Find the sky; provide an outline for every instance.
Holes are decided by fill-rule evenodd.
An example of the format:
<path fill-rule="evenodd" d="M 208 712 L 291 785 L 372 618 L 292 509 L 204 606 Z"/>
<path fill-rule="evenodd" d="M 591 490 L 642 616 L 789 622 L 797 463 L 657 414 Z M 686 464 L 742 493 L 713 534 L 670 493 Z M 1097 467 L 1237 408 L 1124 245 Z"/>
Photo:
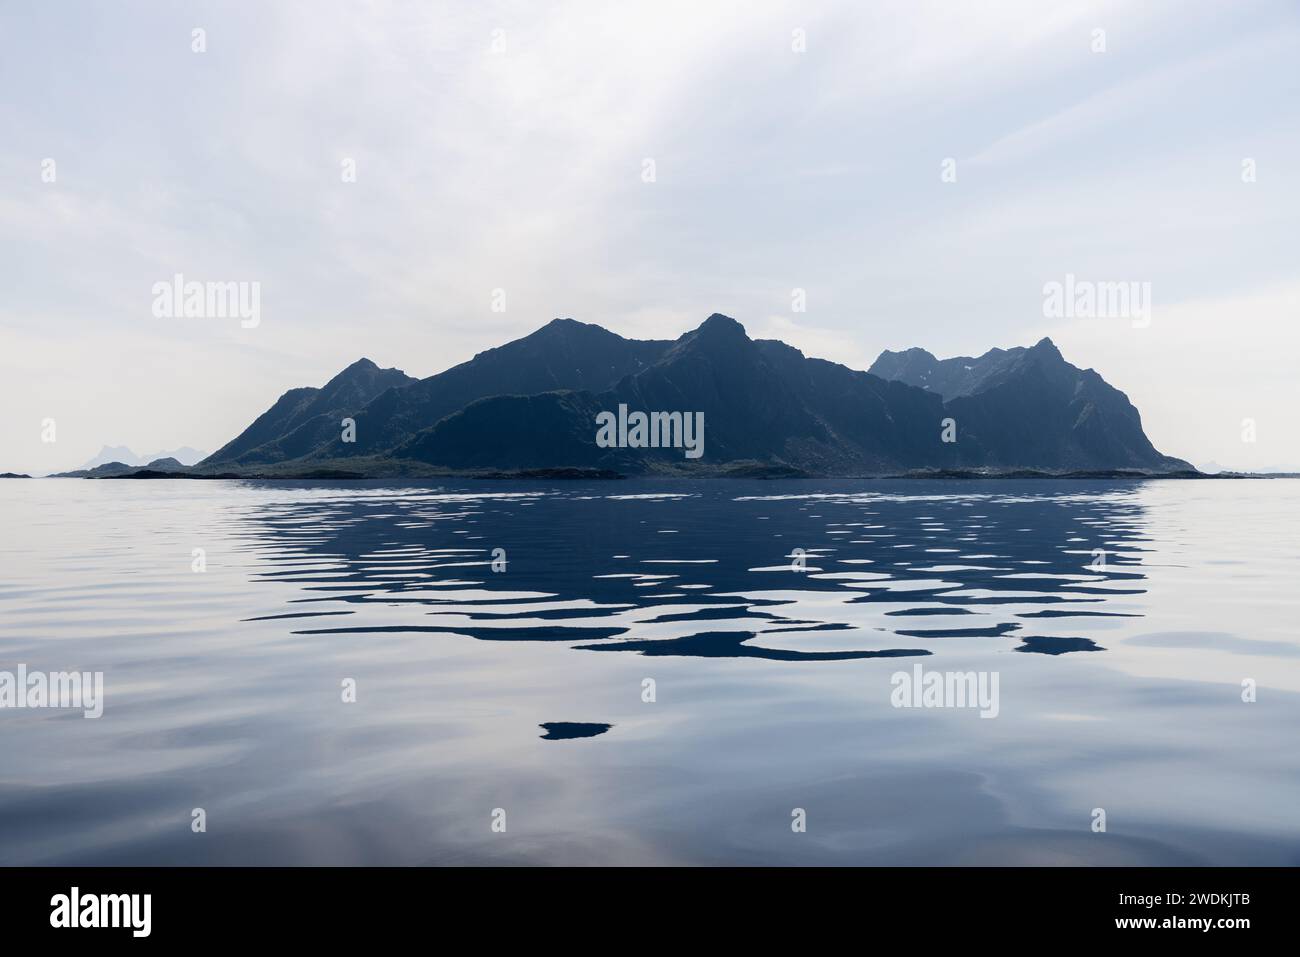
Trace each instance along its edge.
<path fill-rule="evenodd" d="M 186 445 L 214 451 L 291 387 L 322 383 L 361 356 L 423 378 L 566 315 L 637 338 L 675 338 L 717 311 L 740 319 L 753 337 L 780 338 L 808 353 L 865 370 L 881 350 L 921 346 L 943 358 L 1052 339 L 1071 363 L 1094 368 L 1135 402 L 1154 445 L 1169 455 L 1241 469 L 1300 466 L 1296 357 L 1300 339 L 1300 8 L 1296 2 L 833 2 L 407 3 L 314 1 L 71 3 L 0 4 L 0 469 L 40 474 L 81 465 L 107 443 L 144 453 Z M 257 324 L 231 316 L 159 315 L 156 283 L 188 281 L 258 285 Z M 1047 314 L 1044 287 L 1067 278 L 1150 290 L 1147 317 Z"/>

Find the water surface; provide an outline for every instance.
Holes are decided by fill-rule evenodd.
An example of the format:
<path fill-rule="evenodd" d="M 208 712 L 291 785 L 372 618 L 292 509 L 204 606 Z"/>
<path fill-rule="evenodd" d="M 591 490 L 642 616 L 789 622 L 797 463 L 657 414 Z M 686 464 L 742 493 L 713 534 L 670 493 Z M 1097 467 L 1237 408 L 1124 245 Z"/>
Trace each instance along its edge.
<path fill-rule="evenodd" d="M 665 864 L 1300 864 L 1300 641 L 1295 634 L 1300 558 L 1300 488 L 1294 481 L 1016 482 L 685 481 L 580 483 L 302 483 L 33 480 L 0 482 L 0 669 L 103 671 L 107 700 L 100 720 L 61 710 L 0 710 L 0 862 L 11 864 Z M 922 669 L 998 674 L 999 710 L 893 708 L 892 675 Z M 207 832 L 191 831 L 192 809 L 205 809 Z M 1106 833 L 1091 830 L 1097 807 L 1106 810 Z M 807 832 L 791 830 L 794 809 L 805 811 Z M 1245 679 L 1256 683 L 1257 701 L 1241 701 Z"/>

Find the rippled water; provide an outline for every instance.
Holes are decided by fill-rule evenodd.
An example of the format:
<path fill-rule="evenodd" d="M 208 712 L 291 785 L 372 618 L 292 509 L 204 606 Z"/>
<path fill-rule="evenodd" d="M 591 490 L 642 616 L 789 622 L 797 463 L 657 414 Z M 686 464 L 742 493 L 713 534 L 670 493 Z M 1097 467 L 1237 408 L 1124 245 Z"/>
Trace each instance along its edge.
<path fill-rule="evenodd" d="M 7 863 L 615 863 L 1252 863 L 1300 864 L 1299 485 L 1289 482 L 686 482 L 383 484 L 41 480 L 0 482 L 0 670 L 103 671 L 106 703 L 98 721 L 69 710 L 0 709 L 0 861 Z M 924 670 L 997 673 L 1000 705 L 992 721 L 970 708 L 893 708 L 892 675 Z M 192 832 L 192 809 L 202 807 L 208 830 Z M 807 832 L 791 829 L 794 808 L 806 812 Z M 1092 831 L 1095 808 L 1106 810 L 1106 833 Z M 1257 701 L 1242 702 L 1244 680 L 1257 683 Z M 206 572 L 192 571 L 196 548 L 205 550 Z"/>

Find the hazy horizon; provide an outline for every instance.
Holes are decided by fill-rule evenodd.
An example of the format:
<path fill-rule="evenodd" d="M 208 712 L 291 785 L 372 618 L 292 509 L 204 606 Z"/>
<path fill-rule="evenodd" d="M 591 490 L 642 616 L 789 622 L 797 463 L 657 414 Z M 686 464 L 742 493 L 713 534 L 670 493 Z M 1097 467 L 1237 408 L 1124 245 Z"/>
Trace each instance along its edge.
<path fill-rule="evenodd" d="M 1135 403 L 1151 441 L 1165 454 L 1240 469 L 1300 466 L 1300 431 L 1290 420 L 1299 290 L 1292 225 L 1300 208 L 1300 131 L 1294 127 L 1300 12 L 1289 2 L 1171 4 L 819 5 L 556 4 L 427 5 L 307 3 L 231 8 L 218 4 L 0 11 L 0 100 L 4 302 L 0 304 L 0 375 L 4 380 L 0 470 L 41 474 L 80 466 L 102 447 L 219 449 L 289 388 L 321 384 L 361 356 L 424 378 L 566 315 L 635 338 L 673 339 L 716 311 L 738 318 L 754 338 L 778 338 L 811 354 L 865 370 L 882 349 L 923 348 L 942 358 L 1053 339 L 1071 364 L 1094 369 Z M 1048 317 L 1043 287 L 1070 276 L 1086 282 L 1150 284 L 1150 321 Z M 156 317 L 153 288 L 179 274 L 192 281 L 259 284 L 260 319 Z M 56 420 L 57 442 L 42 442 L 44 420 Z M 1242 420 L 1255 421 L 1256 441 L 1242 441 Z"/>
<path fill-rule="evenodd" d="M 182 464 L 191 464 L 200 461 L 215 452 L 221 446 L 200 450 L 186 445 L 175 449 L 160 449 L 156 452 L 140 454 L 133 448 L 124 444 L 104 443 L 96 454 L 90 459 L 80 464 L 77 468 L 89 467 L 106 462 L 117 461 L 130 465 L 144 465 L 159 458 L 168 457 L 175 453 L 192 453 L 187 455 L 179 456 L 182 460 Z M 335 376 L 343 372 L 347 368 L 356 363 L 368 360 L 374 362 L 370 356 L 359 356 L 345 367 L 334 371 L 324 376 L 319 382 L 301 383 L 296 386 L 286 386 L 285 391 L 305 385 L 312 387 L 322 387 Z M 1231 466 L 1225 466 L 1221 463 L 1206 460 L 1191 463 L 1200 469 L 1203 465 L 1218 466 L 1218 470 L 1228 471 L 1232 470 Z M 1266 472 L 1289 471 L 1300 471 L 1300 469 L 1294 469 L 1265 464 L 1258 467 L 1259 471 Z M 1011 349 L 1031 346 L 1035 343 L 1025 343 L 1021 344 L 990 346 L 989 349 Z M 936 358 L 941 360 L 953 358 L 978 358 L 978 356 L 951 356 L 943 354 L 935 354 Z M 130 458 L 104 453 L 115 453 L 120 451 L 131 452 Z M 384 366 L 380 363 L 375 364 L 381 368 L 396 368 L 409 374 L 411 370 L 403 369 L 399 366 L 395 367 Z M 544 323 L 532 332 L 538 331 L 549 323 Z M 427 376 L 416 373 L 414 378 L 424 378 Z M 917 346 L 925 351 L 935 353 L 923 346 Z M 274 399 L 269 399 L 267 405 L 271 405 Z M 816 358 L 830 358 L 823 355 Z M 555 317 L 572 319 L 575 317 Z M 867 371 L 865 366 L 859 371 Z M 592 326 L 600 323 L 587 323 Z M 1065 356 L 1066 361 L 1069 362 L 1069 356 Z M 273 398 L 279 398 L 282 392 Z M 532 333 L 524 333 L 525 337 Z M 752 336 L 750 338 L 764 338 Z"/>

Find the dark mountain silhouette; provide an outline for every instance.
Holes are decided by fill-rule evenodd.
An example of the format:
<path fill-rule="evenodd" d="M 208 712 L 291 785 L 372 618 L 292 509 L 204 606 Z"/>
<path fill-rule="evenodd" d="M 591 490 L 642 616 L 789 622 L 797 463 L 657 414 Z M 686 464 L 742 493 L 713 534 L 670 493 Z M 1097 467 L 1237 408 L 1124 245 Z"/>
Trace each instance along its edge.
<path fill-rule="evenodd" d="M 132 473 L 143 466 L 136 464 L 129 464 L 118 461 L 114 461 L 99 464 L 92 468 L 75 470 L 59 473 L 52 473 L 51 477 L 60 478 L 100 478 L 113 477 Z"/>
<path fill-rule="evenodd" d="M 198 471 L 294 474 L 337 468 L 356 474 L 416 474 L 440 471 L 499 473 L 523 470 L 591 469 L 697 474 L 871 475 L 922 469 L 1133 470 L 1167 472 L 1191 467 L 1157 452 L 1144 435 L 1136 408 L 1092 370 L 1077 370 L 1046 339 L 1031 348 L 992 350 L 981 357 L 940 360 L 921 349 L 884 353 L 868 373 L 810 357 L 779 341 L 751 339 L 736 320 L 717 314 L 675 341 L 631 341 L 594 325 L 564 319 L 421 381 L 362 359 L 320 389 L 292 389 L 233 441 L 201 464 Z M 603 448 L 596 442 L 597 416 L 625 406 L 629 411 L 703 413 L 703 455 L 689 459 L 682 448 Z M 356 421 L 356 442 L 342 442 L 341 418 Z M 957 442 L 942 442 L 943 421 L 955 419 Z"/>
<path fill-rule="evenodd" d="M 958 462 L 952 447 L 938 442 L 942 403 L 936 396 L 822 360 L 810 359 L 781 342 L 751 340 L 736 320 L 716 314 L 669 346 L 659 361 L 601 393 L 549 393 L 533 396 L 503 396 L 476 402 L 397 448 L 397 456 L 455 468 L 532 468 L 560 464 L 635 471 L 684 467 L 683 449 L 602 449 L 595 444 L 595 417 L 600 411 L 617 409 L 703 412 L 705 427 L 704 454 L 699 461 L 706 464 L 752 461 L 791 466 L 815 474 L 847 474 Z"/>
<path fill-rule="evenodd" d="M 408 440 L 412 435 L 478 399 L 501 395 L 530 395 L 556 390 L 591 391 L 605 390 L 625 376 L 639 372 L 660 358 L 671 342 L 627 340 L 597 325 L 558 318 L 526 337 L 476 355 L 473 359 L 404 388 L 401 383 L 376 399 L 357 415 L 356 442 L 344 443 L 336 427 L 332 440 L 316 452 L 315 459 L 386 454 Z"/>
<path fill-rule="evenodd" d="M 418 381 L 395 369 L 381 369 L 369 359 L 362 358 L 342 371 L 321 388 L 304 387 L 289 390 L 266 412 L 236 438 L 203 461 L 200 465 L 258 465 L 300 458 L 310 453 L 340 434 L 342 418 L 356 415 L 375 398 L 394 386 L 404 386 Z"/>
<path fill-rule="evenodd" d="M 149 469 L 167 471 L 172 471 L 183 470 L 189 468 L 174 457 L 164 457 L 148 462 L 145 467 Z"/>
<path fill-rule="evenodd" d="M 961 357 L 941 361 L 922 349 L 883 353 L 871 367 L 873 373 L 938 393 L 945 398 L 945 413 L 957 422 L 961 463 L 970 466 L 1066 469 L 1126 468 L 1161 470 L 1191 469 L 1189 463 L 1160 454 L 1144 434 L 1139 413 L 1124 393 L 1107 384 L 1093 369 L 1082 370 L 1067 362 L 1050 339 L 1044 338 L 1031 348 L 994 349 L 977 358 Z"/>
<path fill-rule="evenodd" d="M 187 446 L 168 451 L 164 450 L 144 457 L 148 461 L 155 461 L 168 458 L 176 460 L 180 464 L 187 467 L 196 464 L 207 456 L 207 454 Z"/>

